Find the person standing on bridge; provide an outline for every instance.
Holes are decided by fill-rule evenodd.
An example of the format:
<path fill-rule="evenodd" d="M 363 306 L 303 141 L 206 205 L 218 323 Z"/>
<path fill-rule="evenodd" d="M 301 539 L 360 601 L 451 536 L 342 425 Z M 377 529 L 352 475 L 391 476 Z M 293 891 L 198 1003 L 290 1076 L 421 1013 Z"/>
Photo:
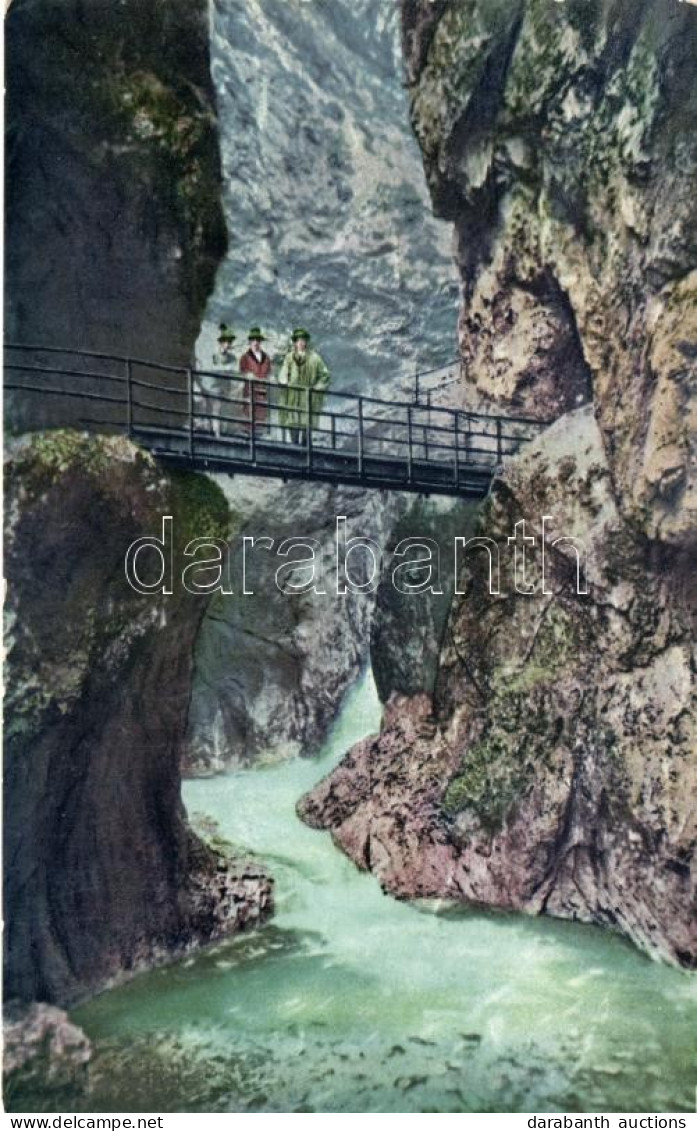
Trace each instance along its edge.
<path fill-rule="evenodd" d="M 279 376 L 280 395 L 279 417 L 284 439 L 294 443 L 306 442 L 307 429 L 317 427 L 330 379 L 329 370 L 320 355 L 310 347 L 311 335 L 304 328 L 296 328 L 292 335 L 292 347 L 286 355 Z"/>
<path fill-rule="evenodd" d="M 212 358 L 213 367 L 221 377 L 207 375 L 201 378 L 204 395 L 202 412 L 206 415 L 205 428 L 218 436 L 230 430 L 222 426 L 233 421 L 238 417 L 237 407 L 231 400 L 240 396 L 239 384 L 228 379 L 237 374 L 237 361 L 232 349 L 236 336 L 226 323 L 220 323 L 217 344 L 217 349 Z"/>
<path fill-rule="evenodd" d="M 272 366 L 271 359 L 261 346 L 266 339 L 260 328 L 256 326 L 250 329 L 248 337 L 249 347 L 240 360 L 240 373 L 255 379 L 244 383 L 243 396 L 247 404 L 246 411 L 247 421 L 254 421 L 255 431 L 259 428 L 266 429 L 268 420 L 268 389 L 261 382 L 268 383 Z"/>

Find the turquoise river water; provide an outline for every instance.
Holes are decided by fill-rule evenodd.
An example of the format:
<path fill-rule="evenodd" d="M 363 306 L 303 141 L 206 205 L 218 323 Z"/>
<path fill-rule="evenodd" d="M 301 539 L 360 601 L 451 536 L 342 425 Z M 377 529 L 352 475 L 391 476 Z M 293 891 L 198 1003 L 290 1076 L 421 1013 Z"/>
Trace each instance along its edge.
<path fill-rule="evenodd" d="M 359 872 L 333 845 L 328 834 L 307 829 L 295 816 L 296 800 L 329 770 L 354 741 L 379 727 L 380 708 L 369 673 L 351 692 L 319 762 L 304 760 L 184 783 L 186 809 L 214 817 L 226 837 L 266 860 L 276 879 L 276 916 L 268 926 L 185 961 L 141 976 L 83 1006 L 73 1015 L 97 1044 L 88 1111 L 451 1112 L 486 1111 L 579 1112 L 610 1111 L 652 1112 L 694 1110 L 696 1080 L 697 982 L 693 977 L 652 962 L 620 938 L 595 928 L 549 920 L 404 904 L 383 895 L 373 877 Z"/>

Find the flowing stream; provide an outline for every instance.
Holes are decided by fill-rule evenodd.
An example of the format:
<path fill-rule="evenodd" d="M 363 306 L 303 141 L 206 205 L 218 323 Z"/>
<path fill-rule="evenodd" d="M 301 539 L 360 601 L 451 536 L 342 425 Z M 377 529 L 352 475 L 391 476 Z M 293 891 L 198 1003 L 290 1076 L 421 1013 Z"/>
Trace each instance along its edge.
<path fill-rule="evenodd" d="M 352 690 L 319 762 L 302 760 L 184 783 L 187 810 L 215 818 L 227 838 L 266 859 L 276 879 L 277 914 L 268 926 L 192 958 L 142 976 L 87 1003 L 74 1016 L 96 1042 L 95 1087 L 88 1110 L 141 1111 L 539 1111 L 690 1111 L 694 1102 L 697 985 L 693 977 L 652 962 L 620 938 L 592 927 L 548 920 L 403 904 L 383 895 L 373 877 L 359 872 L 334 846 L 329 835 L 306 828 L 295 816 L 295 801 L 334 765 L 354 741 L 379 727 L 380 707 L 369 672 Z"/>

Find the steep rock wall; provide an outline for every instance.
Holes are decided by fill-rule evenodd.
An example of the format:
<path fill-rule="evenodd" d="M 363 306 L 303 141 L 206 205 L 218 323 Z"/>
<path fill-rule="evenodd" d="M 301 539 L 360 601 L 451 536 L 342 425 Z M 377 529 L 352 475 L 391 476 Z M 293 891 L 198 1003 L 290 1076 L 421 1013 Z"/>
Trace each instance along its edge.
<path fill-rule="evenodd" d="M 212 70 L 219 110 L 225 210 L 231 239 L 209 303 L 197 353 L 208 366 L 219 321 L 228 320 L 240 334 L 262 321 L 271 353 L 284 354 L 292 326 L 307 324 L 332 372 L 333 388 L 387 396 L 412 389 L 414 372 L 453 359 L 452 332 L 459 301 L 459 282 L 450 251 L 451 227 L 433 218 L 417 145 L 409 127 L 407 96 L 402 84 L 398 5 L 377 0 L 338 0 L 304 3 L 218 1 L 212 8 Z"/>
<path fill-rule="evenodd" d="M 401 897 L 440 897 L 580 919 L 618 928 L 651 953 L 691 966 L 697 958 L 694 863 L 697 834 L 693 799 L 697 782 L 694 673 L 689 610 L 694 584 L 687 559 L 655 557 L 649 566 L 617 510 L 598 429 L 588 408 L 566 416 L 509 465 L 481 519 L 479 533 L 497 543 L 502 565 L 501 596 L 490 594 L 487 553 L 469 550 L 462 596 L 456 597 L 440 655 L 435 695 L 393 696 L 387 706 L 383 732 L 353 749 L 333 774 L 300 802 L 300 815 L 311 824 L 328 829 L 360 867 L 372 869 L 386 890 Z M 554 535 L 578 539 L 588 551 L 579 595 L 575 553 L 569 542 L 547 547 L 547 594 L 542 594 L 539 531 L 535 550 L 528 547 L 526 584 L 537 586 L 532 596 L 517 593 L 510 538 L 516 522 L 535 513 L 554 515 Z"/>
<path fill-rule="evenodd" d="M 220 165 L 209 66 L 208 7 L 204 0 L 127 0 L 117 5 L 105 0 L 14 0 L 6 19 L 7 69 L 7 157 L 6 328 L 9 339 L 149 357 L 178 364 L 190 360 L 204 307 L 226 240 L 220 197 Z"/>
<path fill-rule="evenodd" d="M 689 563 L 694 544 L 696 174 L 693 69 L 697 11 L 665 0 L 634 5 L 565 3 L 403 0 L 404 41 L 414 120 L 436 209 L 455 223 L 464 294 L 459 333 L 465 373 L 458 399 L 463 407 L 487 406 L 561 420 L 502 470 L 479 528 L 505 552 L 516 521 L 525 517 L 539 540 L 541 515 L 552 515 L 555 533 L 575 537 L 586 549 L 588 594 L 576 594 L 570 546 L 546 547 L 552 592 L 523 595 L 509 576 L 501 597 L 488 594 L 485 555 L 469 564 L 470 582 L 452 604 L 433 694 L 392 697 L 381 736 L 358 747 L 299 807 L 308 822 L 326 827 L 360 866 L 373 869 L 387 889 L 401 896 L 432 895 L 589 920 L 618 928 L 650 952 L 689 966 L 696 962 L 695 889 L 694 578 Z"/>
<path fill-rule="evenodd" d="M 205 478 L 188 473 L 165 476 L 155 462 L 125 440 L 93 438 L 70 432 L 55 432 L 18 440 L 10 446 L 6 471 L 6 574 L 8 582 L 4 784 L 5 938 L 5 996 L 66 1004 L 141 967 L 259 920 L 271 905 L 270 880 L 255 863 L 229 860 L 200 841 L 187 826 L 180 798 L 179 760 L 188 711 L 193 646 L 206 601 L 175 586 L 173 596 L 137 594 L 126 581 L 123 558 L 134 539 L 160 531 L 163 513 L 174 514 L 179 551 L 192 534 L 227 536 L 230 513 L 221 492 Z"/>
<path fill-rule="evenodd" d="M 697 224 L 697 142 L 694 129 L 697 101 L 693 64 L 697 43 L 697 13 L 692 6 L 668 0 L 647 0 L 643 3 L 524 0 L 504 4 L 462 0 L 437 5 L 411 0 L 403 4 L 404 36 L 414 124 L 437 212 L 455 222 L 464 298 L 460 321 L 460 344 L 467 373 L 463 399 L 517 407 L 547 420 L 593 397 L 621 511 L 650 536 L 673 542 L 693 540 L 695 523 L 695 375 Z"/>

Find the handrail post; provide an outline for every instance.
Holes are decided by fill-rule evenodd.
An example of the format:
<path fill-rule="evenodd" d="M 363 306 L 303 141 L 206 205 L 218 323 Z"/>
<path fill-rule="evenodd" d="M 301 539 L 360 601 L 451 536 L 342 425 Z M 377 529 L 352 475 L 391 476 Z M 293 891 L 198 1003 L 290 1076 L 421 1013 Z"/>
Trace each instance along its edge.
<path fill-rule="evenodd" d="M 412 417 L 412 410 L 411 406 L 407 406 L 408 443 L 408 483 L 413 483 L 413 440 Z"/>
<path fill-rule="evenodd" d="M 458 488 L 460 479 L 459 468 L 459 413 L 456 409 L 454 416 L 454 485 Z"/>
<path fill-rule="evenodd" d="M 332 450 L 336 450 L 336 417 L 334 412 L 332 412 L 330 417 L 331 423 L 331 444 Z"/>
<path fill-rule="evenodd" d="M 497 463 L 500 465 L 503 459 L 502 442 L 502 423 L 500 418 L 497 418 L 496 423 L 497 447 Z"/>
<path fill-rule="evenodd" d="M 306 439 L 306 466 L 308 471 L 312 470 L 312 417 L 311 413 L 312 401 L 312 390 L 310 386 L 306 386 L 306 408 L 307 416 Z"/>
<path fill-rule="evenodd" d="M 133 407 L 132 384 L 132 363 L 130 357 L 126 361 L 126 379 L 127 385 L 126 389 L 127 405 L 127 433 L 129 438 L 132 438 L 133 432 Z"/>
<path fill-rule="evenodd" d="M 194 384 L 193 371 L 191 365 L 186 369 L 187 377 L 188 409 L 188 422 L 189 426 L 188 439 L 189 458 L 192 463 L 194 462 L 195 446 L 194 407 Z"/>
<path fill-rule="evenodd" d="M 255 380 L 250 380 L 250 395 L 249 399 L 250 413 L 250 460 L 254 465 L 256 462 L 256 437 L 255 414 L 255 397 L 256 391 Z"/>
<path fill-rule="evenodd" d="M 364 445 L 363 422 L 363 398 L 359 395 L 358 400 L 358 467 L 359 477 L 363 478 L 364 468 Z"/>
<path fill-rule="evenodd" d="M 419 384 L 420 376 L 417 368 L 415 375 L 415 388 L 414 403 L 418 405 L 420 396 L 420 388 Z"/>

